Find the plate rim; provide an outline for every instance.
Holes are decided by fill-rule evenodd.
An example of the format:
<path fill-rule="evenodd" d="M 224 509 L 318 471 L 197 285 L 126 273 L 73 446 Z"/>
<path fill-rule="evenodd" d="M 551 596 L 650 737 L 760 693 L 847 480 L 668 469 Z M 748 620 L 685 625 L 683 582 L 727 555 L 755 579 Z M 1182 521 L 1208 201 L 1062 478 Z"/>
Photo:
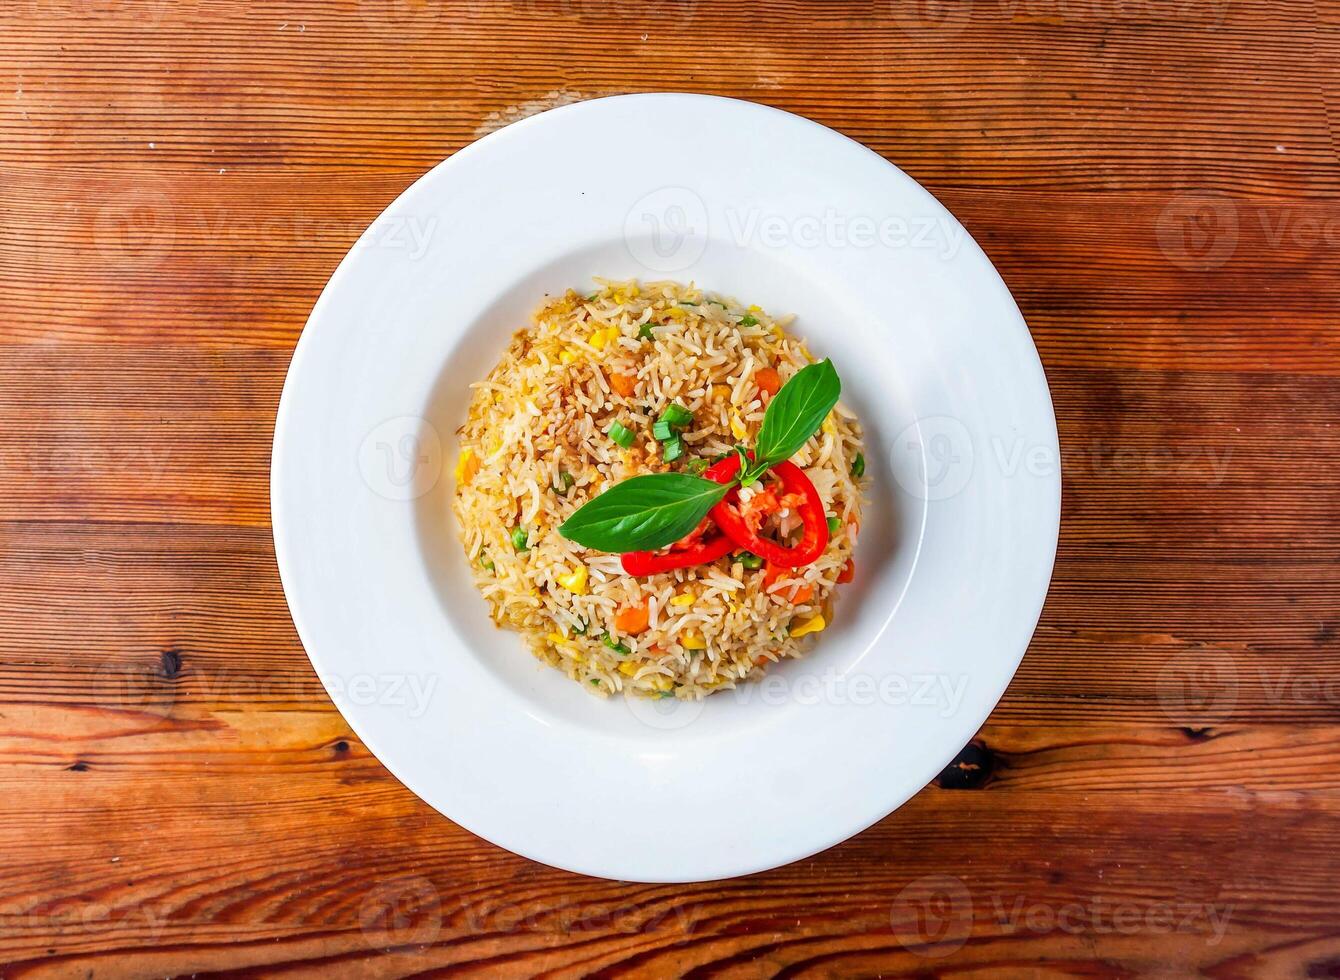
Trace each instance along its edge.
<path fill-rule="evenodd" d="M 1023 314 L 995 264 L 948 207 L 923 186 L 883 156 L 857 140 L 812 119 L 762 103 L 720 96 L 682 92 L 650 92 L 607 96 L 558 106 L 513 122 L 465 145 L 417 177 L 377 214 L 369 228 L 397 209 L 420 185 L 498 143 L 516 138 L 530 128 L 610 102 L 676 100 L 727 103 L 780 116 L 859 148 L 915 187 L 961 229 L 965 239 L 979 250 L 988 268 L 997 278 L 1014 313 L 1014 328 L 1021 333 L 1032 361 L 1026 366 L 1039 380 L 1038 392 L 1045 398 L 1049 442 L 1045 447 L 1061 459 L 1054 403 L 1045 368 Z M 818 843 L 791 851 L 786 858 L 745 861 L 710 876 L 701 875 L 627 878 L 588 867 L 571 866 L 512 842 L 504 844 L 428 800 L 401 771 L 400 760 L 390 761 L 375 745 L 381 736 L 369 736 L 357 713 L 345 710 L 335 701 L 340 716 L 383 767 L 410 792 L 454 824 L 489 843 L 548 867 L 605 879 L 673 883 L 721 880 L 761 872 L 807 859 L 853 837 L 887 817 L 924 789 L 964 747 L 958 746 L 933 756 L 939 760 L 928 779 L 888 797 L 893 802 L 870 820 L 863 814 L 848 820 Z M 316 300 L 293 349 L 276 410 L 269 474 L 271 528 L 277 569 L 290 617 L 310 663 L 334 702 L 331 687 L 310 642 L 311 630 L 296 595 L 295 566 L 283 536 L 281 462 L 292 424 L 295 378 L 303 368 L 313 327 L 320 321 L 338 288 L 357 263 L 357 248 L 351 247 L 340 259 Z M 1017 651 L 1001 650 L 1001 658 L 1009 663 L 1008 675 L 977 728 L 986 722 L 1005 693 L 1031 643 L 1049 595 L 1059 545 L 1063 475 L 1058 465 L 1051 477 L 1045 581 L 1023 621 L 1028 622 L 1027 637 Z"/>

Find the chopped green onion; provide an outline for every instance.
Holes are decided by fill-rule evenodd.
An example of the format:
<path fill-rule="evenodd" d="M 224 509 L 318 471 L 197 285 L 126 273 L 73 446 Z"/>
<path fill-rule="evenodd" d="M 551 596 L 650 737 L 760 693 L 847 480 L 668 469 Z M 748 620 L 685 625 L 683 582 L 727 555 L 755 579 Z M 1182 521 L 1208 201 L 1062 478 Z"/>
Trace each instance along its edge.
<path fill-rule="evenodd" d="M 677 437 L 669 422 L 662 418 L 654 423 L 652 431 L 654 437 L 659 441 L 666 442 Z"/>
<path fill-rule="evenodd" d="M 662 456 L 664 462 L 672 462 L 682 456 L 684 452 L 684 446 L 682 441 L 679 436 L 674 436 L 663 443 Z"/>
<path fill-rule="evenodd" d="M 479 564 L 484 569 L 491 572 L 495 570 L 495 564 L 492 560 L 488 558 L 486 554 L 481 554 Z"/>
<path fill-rule="evenodd" d="M 658 692 L 658 698 L 660 699 L 673 698 L 674 696 L 673 692 L 669 691 Z"/>
<path fill-rule="evenodd" d="M 856 478 L 863 477 L 865 470 L 865 460 L 863 454 L 858 452 L 852 462 L 850 471 L 852 476 Z"/>
<path fill-rule="evenodd" d="M 587 623 L 582 620 L 578 620 L 576 625 L 572 626 L 572 632 L 577 635 L 585 635 L 587 631 L 588 627 Z"/>
<path fill-rule="evenodd" d="M 655 339 L 654 334 L 652 331 L 653 324 L 650 322 L 645 322 L 640 325 L 638 333 L 638 338 L 645 340 L 651 340 Z"/>
<path fill-rule="evenodd" d="M 842 526 L 842 521 L 836 516 L 829 516 L 827 521 L 828 531 L 831 536 L 836 535 Z"/>
<path fill-rule="evenodd" d="M 552 489 L 557 493 L 564 494 L 571 489 L 576 480 L 570 472 L 564 470 L 560 472 L 561 486 L 555 485 Z"/>
<path fill-rule="evenodd" d="M 708 460 L 702 457 L 696 457 L 687 461 L 684 465 L 685 470 L 696 475 L 700 475 L 707 469 L 709 464 Z"/>
<path fill-rule="evenodd" d="M 523 527 L 519 526 L 512 529 L 510 533 L 510 538 L 514 548 L 518 552 L 523 552 L 529 550 L 528 545 L 528 531 Z"/>
<path fill-rule="evenodd" d="M 739 326 L 751 327 L 756 325 L 759 323 L 758 319 L 750 314 L 746 314 L 739 322 Z"/>
<path fill-rule="evenodd" d="M 694 417 L 692 412 L 675 403 L 671 403 L 660 415 L 659 421 L 663 421 L 674 427 L 683 427 L 692 422 Z"/>
<path fill-rule="evenodd" d="M 694 307 L 701 306 L 700 302 L 682 301 L 678 301 L 678 305 Z"/>
<path fill-rule="evenodd" d="M 620 655 L 627 655 L 631 653 L 631 649 L 622 643 L 614 639 L 612 634 L 606 633 L 602 640 L 603 644 Z"/>
<path fill-rule="evenodd" d="M 728 306 L 722 301 L 715 299 L 710 299 L 706 302 L 717 305 L 724 309 Z"/>
<path fill-rule="evenodd" d="M 762 558 L 748 551 L 738 553 L 734 557 L 734 561 L 739 562 L 744 568 L 752 570 L 760 568 L 764 563 Z"/>
<path fill-rule="evenodd" d="M 628 448 L 632 446 L 636 437 L 634 432 L 624 426 L 617 420 L 611 423 L 605 434 L 618 445 L 623 448 Z"/>
<path fill-rule="evenodd" d="M 600 682 L 599 681 L 599 680 L 594 678 L 589 680 L 590 684 L 598 686 Z"/>

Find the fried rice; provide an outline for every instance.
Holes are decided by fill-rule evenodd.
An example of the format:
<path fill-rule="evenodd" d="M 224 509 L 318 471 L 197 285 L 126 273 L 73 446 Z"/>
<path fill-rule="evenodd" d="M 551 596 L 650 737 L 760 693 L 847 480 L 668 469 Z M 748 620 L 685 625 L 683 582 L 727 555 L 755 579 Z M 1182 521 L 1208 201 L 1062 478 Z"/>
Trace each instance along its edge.
<path fill-rule="evenodd" d="M 750 568 L 752 555 L 732 554 L 710 563 L 640 578 L 625 574 L 618 555 L 591 551 L 560 535 L 557 528 L 587 501 L 619 482 L 640 474 L 679 471 L 753 443 L 762 422 L 768 395 L 758 387 L 756 372 L 771 367 L 783 382 L 814 360 L 803 342 L 787 333 L 792 317 L 775 319 L 759 308 L 679 283 L 596 280 L 597 291 L 584 296 L 573 292 L 545 301 L 484 381 L 476 383 L 461 437 L 453 504 L 473 577 L 497 624 L 521 632 L 535 655 L 594 693 L 694 699 L 762 676 L 771 663 L 800 655 L 831 622 L 838 579 L 845 579 L 860 522 L 861 427 L 841 402 L 793 459 L 815 485 L 834 530 L 822 557 L 799 569 Z M 651 427 L 672 402 L 693 412 L 680 459 L 667 464 Z M 621 611 L 645 607 L 647 624 L 637 632 L 622 632 L 615 623 Z M 605 434 L 615 420 L 636 433 L 636 442 L 624 449 Z M 783 538 L 799 529 L 799 517 L 782 509 L 772 530 Z M 740 489 L 742 507 L 762 485 Z"/>

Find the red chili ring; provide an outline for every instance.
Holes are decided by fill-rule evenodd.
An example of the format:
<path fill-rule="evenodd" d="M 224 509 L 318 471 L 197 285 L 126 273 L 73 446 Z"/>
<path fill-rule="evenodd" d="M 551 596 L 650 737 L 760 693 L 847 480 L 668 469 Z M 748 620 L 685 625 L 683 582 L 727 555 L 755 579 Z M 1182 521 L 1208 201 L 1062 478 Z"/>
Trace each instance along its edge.
<path fill-rule="evenodd" d="M 641 551 L 626 553 L 621 556 L 621 564 L 627 574 L 638 576 L 651 575 L 715 561 L 731 552 L 736 546 L 732 538 L 722 533 L 718 534 L 690 548 L 675 552 L 663 552 Z M 738 455 L 733 454 L 710 467 L 704 473 L 704 477 L 723 484 L 730 483 L 739 469 L 740 463 Z M 738 495 L 738 488 L 732 488 L 724 499 L 732 500 Z"/>
<path fill-rule="evenodd" d="M 802 525 L 802 538 L 795 546 L 789 547 L 762 537 L 749 529 L 739 511 L 734 508 L 730 496 L 713 507 L 709 513 L 721 531 L 740 547 L 775 565 L 793 568 L 811 564 L 822 555 L 829 542 L 827 521 L 822 502 L 813 484 L 800 468 L 787 460 L 774 465 L 771 470 L 781 482 L 784 492 L 801 494 L 803 501 L 798 510 Z M 735 468 L 740 467 L 737 455 Z"/>
<path fill-rule="evenodd" d="M 621 557 L 622 567 L 628 575 L 645 576 L 710 562 L 722 557 L 734 549 L 734 542 L 725 534 L 719 534 L 714 537 L 684 551 L 659 553 L 647 551 L 625 553 Z"/>

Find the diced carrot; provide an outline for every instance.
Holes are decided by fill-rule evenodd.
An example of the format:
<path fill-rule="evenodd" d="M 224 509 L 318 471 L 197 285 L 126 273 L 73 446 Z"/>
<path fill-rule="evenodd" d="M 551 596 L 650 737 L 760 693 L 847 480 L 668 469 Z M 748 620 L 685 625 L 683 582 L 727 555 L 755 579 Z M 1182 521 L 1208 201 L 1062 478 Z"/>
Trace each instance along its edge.
<path fill-rule="evenodd" d="M 779 374 L 773 369 L 769 367 L 758 368 L 754 375 L 754 382 L 761 392 L 765 392 L 771 396 L 776 394 L 782 385 Z"/>
<path fill-rule="evenodd" d="M 848 560 L 836 580 L 837 583 L 848 583 L 854 580 L 855 567 L 853 560 Z"/>
<path fill-rule="evenodd" d="M 794 604 L 803 604 L 811 600 L 813 596 L 813 589 L 809 584 L 805 583 L 792 587 L 795 591 L 794 596 L 790 596 L 791 588 L 784 588 L 779 590 L 774 594 L 783 599 L 787 599 Z M 764 576 L 764 592 L 768 593 L 778 580 L 789 575 L 794 570 L 769 562 L 766 566 Z"/>
<path fill-rule="evenodd" d="M 609 374 L 609 382 L 612 389 L 621 396 L 627 397 L 631 397 L 634 392 L 636 382 L 636 378 L 631 376 L 615 373 Z"/>
<path fill-rule="evenodd" d="M 635 635 L 647 630 L 649 623 L 649 605 L 645 599 L 640 606 L 625 607 L 616 614 L 614 624 L 617 630 L 622 634 Z"/>

